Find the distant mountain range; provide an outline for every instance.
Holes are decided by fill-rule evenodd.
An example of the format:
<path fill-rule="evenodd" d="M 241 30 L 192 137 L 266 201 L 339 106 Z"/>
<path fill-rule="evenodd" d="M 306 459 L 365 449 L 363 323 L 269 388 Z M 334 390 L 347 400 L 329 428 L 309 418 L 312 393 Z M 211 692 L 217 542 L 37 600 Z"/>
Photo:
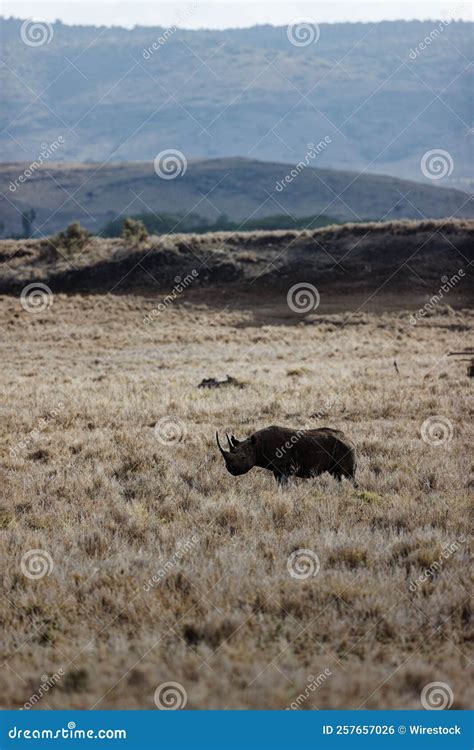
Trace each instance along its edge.
<path fill-rule="evenodd" d="M 20 183 L 20 176 L 27 174 L 28 164 L 0 164 L 0 206 L 4 238 L 22 233 L 22 216 L 30 217 L 34 237 L 50 234 L 77 220 L 96 235 L 113 219 L 141 214 L 156 215 L 171 214 L 176 216 L 176 226 L 165 225 L 161 231 L 187 231 L 198 216 L 212 223 L 219 219 L 221 228 L 225 228 L 224 216 L 243 228 L 254 228 L 256 219 L 278 215 L 289 220 L 279 226 L 293 226 L 291 221 L 299 217 L 328 217 L 337 222 L 348 221 L 439 218 L 447 217 L 474 218 L 474 199 L 461 191 L 384 176 L 308 167 L 293 168 L 289 164 L 263 162 L 237 158 L 189 162 L 184 173 L 172 179 L 164 179 L 156 174 L 153 162 L 102 165 L 45 164 Z M 154 225 L 154 231 L 159 231 L 159 223 Z"/>
<path fill-rule="evenodd" d="M 472 118 L 472 23 L 463 22 L 385 22 L 377 24 L 322 24 L 311 44 L 292 44 L 286 27 L 265 26 L 227 31 L 189 31 L 138 26 L 131 30 L 114 27 L 67 26 L 58 22 L 44 29 L 44 39 L 28 40 L 28 24 L 16 19 L 3 19 L 0 26 L 3 64 L 0 69 L 1 101 L 1 145 L 3 161 L 33 161 L 42 149 L 61 137 L 64 141 L 53 157 L 56 162 L 152 162 L 157 153 L 165 149 L 180 149 L 188 160 L 236 156 L 273 162 L 295 163 L 304 158 L 309 143 L 328 139 L 326 148 L 317 155 L 312 166 L 383 174 L 423 181 L 427 178 L 419 166 L 425 153 L 440 148 L 448 153 L 452 164 L 437 185 L 468 190 L 472 184 L 472 153 L 474 134 Z"/>

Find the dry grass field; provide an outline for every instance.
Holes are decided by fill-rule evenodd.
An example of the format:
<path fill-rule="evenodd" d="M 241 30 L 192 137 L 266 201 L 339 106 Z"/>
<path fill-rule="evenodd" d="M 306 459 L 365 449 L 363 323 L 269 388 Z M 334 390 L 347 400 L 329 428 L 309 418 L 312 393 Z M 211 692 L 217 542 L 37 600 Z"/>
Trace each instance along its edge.
<path fill-rule="evenodd" d="M 469 513 L 474 483 L 471 385 L 463 364 L 446 358 L 447 351 L 466 344 L 474 312 L 441 307 L 414 326 L 408 323 L 414 309 L 281 317 L 277 308 L 263 320 L 258 304 L 228 310 L 209 306 L 191 293 L 169 305 L 147 325 L 142 320 L 160 301 L 156 296 L 56 295 L 50 308 L 29 314 L 15 296 L 1 297 L 2 371 L 0 552 L 2 569 L 0 619 L 3 666 L 0 675 L 1 708 L 155 708 L 154 693 L 159 684 L 176 681 L 187 694 L 186 708 L 420 708 L 423 686 L 439 680 L 452 690 L 452 708 L 468 707 L 472 626 L 469 598 Z M 214 429 L 232 431 L 239 438 L 271 423 L 297 427 L 329 425 L 346 431 L 359 451 L 358 488 L 325 475 L 310 481 L 295 481 L 280 493 L 271 474 L 257 468 L 241 478 L 228 475 L 214 441 Z M 300 578 L 289 573 L 288 556 L 301 549 L 310 550 L 311 569 Z M 206 390 L 196 388 L 201 379 L 229 374 L 246 384 Z"/>

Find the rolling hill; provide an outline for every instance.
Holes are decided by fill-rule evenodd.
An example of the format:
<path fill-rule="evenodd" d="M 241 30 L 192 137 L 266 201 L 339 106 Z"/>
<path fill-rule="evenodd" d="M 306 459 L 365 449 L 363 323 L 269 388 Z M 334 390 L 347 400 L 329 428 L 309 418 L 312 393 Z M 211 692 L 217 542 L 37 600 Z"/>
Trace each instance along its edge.
<path fill-rule="evenodd" d="M 211 221 L 224 214 L 236 222 L 279 214 L 291 217 L 327 216 L 336 221 L 442 218 L 450 216 L 464 218 L 474 217 L 474 200 L 461 191 L 384 176 L 304 167 L 288 184 L 284 181 L 295 165 L 262 162 L 238 158 L 198 161 L 190 161 L 184 174 L 172 180 L 160 179 L 154 169 L 153 162 L 100 165 L 82 164 L 46 164 L 20 184 L 17 177 L 28 168 L 27 164 L 0 164 L 0 203 L 4 236 L 21 234 L 21 213 L 35 210 L 34 236 L 43 236 L 64 228 L 70 222 L 78 220 L 92 232 L 97 233 L 109 222 L 119 216 L 168 213 L 201 216 Z M 182 231 L 179 219 L 176 224 L 176 231 Z"/>

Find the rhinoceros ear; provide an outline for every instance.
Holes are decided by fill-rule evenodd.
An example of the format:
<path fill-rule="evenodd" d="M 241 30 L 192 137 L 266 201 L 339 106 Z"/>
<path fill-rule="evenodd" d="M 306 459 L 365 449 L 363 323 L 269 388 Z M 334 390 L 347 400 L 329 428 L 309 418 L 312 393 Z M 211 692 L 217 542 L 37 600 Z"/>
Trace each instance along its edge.
<path fill-rule="evenodd" d="M 251 444 L 254 445 L 255 445 L 257 441 L 256 442 L 256 438 L 255 435 L 252 435 L 250 439 L 251 440 Z"/>
<path fill-rule="evenodd" d="M 241 441 L 237 440 L 233 434 L 231 437 L 232 446 L 235 447 L 239 445 Z"/>

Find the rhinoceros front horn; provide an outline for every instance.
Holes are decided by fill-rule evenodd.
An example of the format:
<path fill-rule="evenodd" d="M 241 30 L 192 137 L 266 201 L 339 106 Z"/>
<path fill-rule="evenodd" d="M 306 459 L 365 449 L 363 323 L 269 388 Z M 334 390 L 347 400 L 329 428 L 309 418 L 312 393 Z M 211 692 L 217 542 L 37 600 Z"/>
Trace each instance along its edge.
<path fill-rule="evenodd" d="M 220 451 L 224 458 L 226 457 L 226 452 L 222 447 L 220 443 L 218 435 L 218 431 L 216 431 L 216 441 Z"/>

